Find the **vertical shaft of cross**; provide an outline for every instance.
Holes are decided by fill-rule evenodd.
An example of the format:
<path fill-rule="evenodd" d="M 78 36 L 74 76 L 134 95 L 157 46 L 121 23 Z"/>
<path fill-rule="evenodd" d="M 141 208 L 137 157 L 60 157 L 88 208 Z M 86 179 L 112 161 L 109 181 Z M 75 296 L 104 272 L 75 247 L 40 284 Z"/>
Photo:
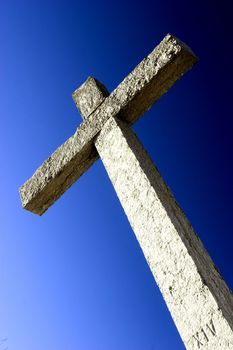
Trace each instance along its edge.
<path fill-rule="evenodd" d="M 126 214 L 156 281 L 161 291 L 184 343 L 187 349 L 233 350 L 233 316 L 231 312 L 233 305 L 232 295 L 225 283 L 215 268 L 209 256 L 176 202 L 147 154 L 133 132 L 124 122 L 111 118 L 105 125 L 97 139 L 95 145 L 102 160 Z"/>

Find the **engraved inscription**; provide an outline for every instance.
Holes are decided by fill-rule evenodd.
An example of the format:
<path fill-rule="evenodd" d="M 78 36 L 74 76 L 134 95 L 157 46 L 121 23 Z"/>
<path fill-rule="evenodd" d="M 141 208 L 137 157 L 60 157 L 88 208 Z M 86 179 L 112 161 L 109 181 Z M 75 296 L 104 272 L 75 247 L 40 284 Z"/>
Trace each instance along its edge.
<path fill-rule="evenodd" d="M 216 330 L 212 319 L 211 318 L 210 322 L 205 325 L 205 327 L 201 328 L 201 330 L 194 335 L 193 336 L 193 340 L 194 338 L 197 348 L 199 349 L 210 340 L 211 337 L 216 336 Z"/>
<path fill-rule="evenodd" d="M 208 329 L 214 337 L 216 335 L 216 331 L 212 320 L 210 320 L 210 323 L 206 325 Z"/>
<path fill-rule="evenodd" d="M 197 345 L 199 349 L 202 345 L 205 345 L 200 341 L 199 334 L 201 334 L 197 332 L 196 335 L 193 336 L 193 338 L 197 341 Z"/>

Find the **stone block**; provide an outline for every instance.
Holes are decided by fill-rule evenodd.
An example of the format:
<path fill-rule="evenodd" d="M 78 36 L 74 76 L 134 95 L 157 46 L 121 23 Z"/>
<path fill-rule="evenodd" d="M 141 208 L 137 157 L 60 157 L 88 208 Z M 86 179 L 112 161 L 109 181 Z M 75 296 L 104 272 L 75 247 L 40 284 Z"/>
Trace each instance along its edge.
<path fill-rule="evenodd" d="M 109 94 L 109 93 L 104 85 L 102 84 L 96 79 L 92 77 L 88 77 L 88 79 L 77 89 L 76 89 L 72 95 L 74 101 L 83 119 L 85 119 L 99 107 L 99 106 Z"/>

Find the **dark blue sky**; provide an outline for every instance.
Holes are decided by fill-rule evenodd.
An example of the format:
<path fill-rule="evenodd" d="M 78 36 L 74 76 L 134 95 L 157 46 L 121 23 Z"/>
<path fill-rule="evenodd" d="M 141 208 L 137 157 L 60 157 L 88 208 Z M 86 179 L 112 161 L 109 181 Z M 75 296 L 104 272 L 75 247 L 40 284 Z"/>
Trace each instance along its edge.
<path fill-rule="evenodd" d="M 233 196 L 232 175 L 233 147 L 232 94 L 233 69 L 232 64 L 232 13 L 229 1 L 142 1 L 49 1 L 9 0 L 0 2 L 0 100 L 1 130 L 0 147 L 1 153 L 0 268 L 0 350 L 7 346 L 11 350 L 156 350 L 185 349 L 112 187 L 101 161 L 97 162 L 78 182 L 40 218 L 22 209 L 17 189 L 55 149 L 74 133 L 81 120 L 70 95 L 90 74 L 100 80 L 111 92 L 133 68 L 170 32 L 188 44 L 200 58 L 199 63 L 188 73 L 135 125 L 134 129 L 157 166 L 230 287 L 233 288 L 232 258 L 232 200 Z M 1 342 L 6 336 L 8 341 Z"/>

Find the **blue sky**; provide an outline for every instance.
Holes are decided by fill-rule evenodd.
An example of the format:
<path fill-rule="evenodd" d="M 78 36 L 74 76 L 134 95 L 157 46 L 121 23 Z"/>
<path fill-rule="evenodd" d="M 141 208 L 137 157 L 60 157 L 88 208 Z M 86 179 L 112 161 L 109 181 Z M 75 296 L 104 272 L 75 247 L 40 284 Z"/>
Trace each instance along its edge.
<path fill-rule="evenodd" d="M 135 124 L 134 129 L 157 166 L 230 287 L 233 288 L 232 260 L 232 200 L 233 196 L 232 175 L 233 147 L 232 96 L 232 33 L 230 1 L 148 1 L 59 1 L 9 0 L 0 2 L 0 100 L 1 131 L 0 146 L 1 154 L 0 255 L 0 349 L 19 350 L 152 350 L 185 349 L 105 171 L 100 160 L 40 218 L 22 209 L 18 193 L 18 189 L 47 157 L 72 134 L 81 122 L 81 118 L 71 98 L 71 94 L 90 74 L 103 82 L 111 92 L 169 31 L 188 44 L 200 58 L 199 63 L 188 73 L 142 118 Z"/>

